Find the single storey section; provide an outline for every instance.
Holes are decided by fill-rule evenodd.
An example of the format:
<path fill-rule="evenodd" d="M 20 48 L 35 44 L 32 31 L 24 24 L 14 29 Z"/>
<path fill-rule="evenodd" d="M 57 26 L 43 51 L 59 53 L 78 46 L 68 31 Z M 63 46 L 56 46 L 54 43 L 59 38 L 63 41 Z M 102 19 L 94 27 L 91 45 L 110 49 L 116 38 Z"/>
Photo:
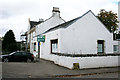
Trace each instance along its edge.
<path fill-rule="evenodd" d="M 79 17 L 64 23 L 57 26 L 51 28 L 39 35 L 44 35 L 45 37 L 45 42 L 40 42 L 40 58 L 42 58 L 53 61 L 58 64 L 69 68 L 73 68 L 73 63 L 78 63 L 80 64 L 80 68 L 86 68 L 103 67 L 114 66 L 118 66 L 118 56 L 116 57 L 108 57 L 110 56 L 104 57 L 98 57 L 100 56 L 94 57 L 77 58 L 54 56 L 56 55 L 54 55 L 50 53 L 62 54 L 60 53 L 69 54 L 73 54 L 71 55 L 80 54 L 114 54 L 114 47 L 113 34 L 108 31 L 107 29 L 94 14 L 91 10 L 90 10 L 83 15 Z M 113 61 L 112 65 L 111 62 L 111 61 Z M 99 62 L 101 63 L 98 63 Z"/>

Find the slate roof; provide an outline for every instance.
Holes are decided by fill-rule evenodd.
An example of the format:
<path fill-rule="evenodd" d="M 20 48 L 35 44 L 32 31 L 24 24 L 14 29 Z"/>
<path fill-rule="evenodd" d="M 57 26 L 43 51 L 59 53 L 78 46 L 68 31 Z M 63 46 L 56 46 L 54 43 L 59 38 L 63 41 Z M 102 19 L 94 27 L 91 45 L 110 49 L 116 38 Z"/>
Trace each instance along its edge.
<path fill-rule="evenodd" d="M 51 31 L 56 30 L 60 28 L 66 28 L 70 26 L 70 25 L 74 23 L 79 19 L 86 15 L 86 14 L 90 12 L 94 13 L 90 10 L 81 16 L 76 18 L 64 23 L 59 25 L 52 28 L 51 28 L 45 32 L 42 34 L 44 34 Z"/>
<path fill-rule="evenodd" d="M 74 23 L 79 19 L 86 15 L 87 13 L 91 12 L 101 23 L 105 26 L 95 15 L 90 9 L 89 11 L 84 14 L 81 16 L 76 18 L 64 23 L 59 25 L 52 28 L 51 28 L 45 32 L 41 34 L 44 34 L 48 32 L 56 30 L 60 28 L 66 28 L 70 26 L 70 25 Z M 111 33 L 108 29 L 109 28 L 104 27 L 110 32 Z"/>
<path fill-rule="evenodd" d="M 37 21 L 39 22 L 35 21 L 30 21 L 30 29 L 31 29 L 37 25 L 43 22 L 44 21 Z"/>

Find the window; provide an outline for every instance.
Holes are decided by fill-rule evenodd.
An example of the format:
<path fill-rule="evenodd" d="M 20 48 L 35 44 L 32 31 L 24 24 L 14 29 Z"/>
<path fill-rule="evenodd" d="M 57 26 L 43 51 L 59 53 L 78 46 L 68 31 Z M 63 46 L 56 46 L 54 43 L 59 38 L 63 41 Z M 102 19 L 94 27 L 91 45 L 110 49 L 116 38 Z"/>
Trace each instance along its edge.
<path fill-rule="evenodd" d="M 104 53 L 104 40 L 99 40 L 97 41 L 98 47 L 97 48 L 99 49 L 97 50 L 99 54 L 100 53 Z"/>
<path fill-rule="evenodd" d="M 58 51 L 58 39 L 54 39 L 56 40 L 51 40 L 51 53 L 59 52 Z"/>
<path fill-rule="evenodd" d="M 118 52 L 118 45 L 113 45 L 114 52 Z"/>
<path fill-rule="evenodd" d="M 22 52 L 17 52 L 12 55 L 16 56 L 22 56 Z"/>
<path fill-rule="evenodd" d="M 34 51 L 36 51 L 36 43 L 34 43 Z"/>

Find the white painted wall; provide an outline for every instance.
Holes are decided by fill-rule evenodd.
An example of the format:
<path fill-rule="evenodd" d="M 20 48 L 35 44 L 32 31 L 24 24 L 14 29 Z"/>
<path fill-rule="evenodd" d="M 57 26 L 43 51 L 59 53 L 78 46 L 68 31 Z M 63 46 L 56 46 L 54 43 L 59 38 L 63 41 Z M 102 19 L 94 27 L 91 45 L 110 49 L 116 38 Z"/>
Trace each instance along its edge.
<path fill-rule="evenodd" d="M 71 57 L 59 56 L 52 54 L 50 60 L 54 61 L 54 63 L 68 68 L 71 69 L 73 69 L 73 63 L 79 63 L 79 68 L 81 69 L 88 68 L 92 68 L 107 67 L 120 66 L 120 64 L 118 64 L 118 60 L 119 62 L 118 58 L 119 60 L 120 56 L 109 56 L 95 57 L 73 57 L 75 58 Z"/>
<path fill-rule="evenodd" d="M 50 53 L 51 48 L 50 45 L 50 40 L 54 39 L 58 39 L 58 53 L 70 53 L 89 54 L 96 54 L 97 52 L 97 40 L 105 40 L 105 52 L 108 53 L 113 53 L 113 44 L 117 44 L 113 42 L 113 36 L 97 18 L 90 12 L 87 14 L 82 18 L 77 21 L 73 24 L 68 27 L 69 28 L 64 29 L 60 29 L 43 34 L 44 36 L 45 34 L 45 42 L 41 42 L 40 49 L 40 57 L 45 59 L 53 61 L 57 64 L 64 66 L 71 69 L 73 68 L 73 63 L 79 63 L 80 67 L 80 69 L 87 68 L 105 67 L 116 66 L 118 66 L 118 57 L 116 56 L 92 57 L 70 57 L 60 56 L 54 55 Z M 41 23 L 38 27 L 37 25 L 37 34 L 39 34 L 45 31 L 51 27 L 50 25 L 53 25 L 55 18 L 53 18 L 53 17 L 49 19 L 48 22 L 46 20 L 45 23 Z M 58 24 L 56 22 L 56 24 L 54 26 Z"/>
<path fill-rule="evenodd" d="M 38 51 L 37 53 L 38 49 L 37 37 L 33 37 L 36 36 L 36 30 L 35 30 L 29 34 L 31 34 L 31 35 L 30 48 L 30 52 L 33 53 L 34 56 L 38 55 Z M 36 43 L 36 51 L 34 51 L 34 43 Z"/>
<path fill-rule="evenodd" d="M 119 24 L 118 22 L 119 32 L 120 30 L 120 0 L 118 3 L 118 18 Z M 120 41 L 118 42 L 119 48 L 119 54 L 120 52 Z"/>
<path fill-rule="evenodd" d="M 113 53 L 113 36 L 105 27 L 90 11 L 89 13 L 88 13 L 80 19 L 78 20 L 67 28 L 61 30 L 60 33 L 60 40 L 61 38 L 60 44 L 61 44 L 60 48 L 60 52 L 63 53 L 67 53 L 74 54 L 72 53 L 83 54 L 96 54 L 97 52 L 97 40 L 104 40 L 105 42 L 105 53 Z"/>
<path fill-rule="evenodd" d="M 56 26 L 65 22 L 60 16 L 60 13 L 58 12 L 54 12 L 53 10 L 52 15 L 52 16 L 48 19 L 41 23 L 36 26 L 36 34 L 32 37 L 36 38 L 35 40 L 37 43 L 38 45 L 37 39 L 37 37 L 34 37 L 50 29 L 51 28 Z M 47 35 L 45 40 L 47 40 L 45 42 L 41 42 L 42 47 L 41 45 L 40 48 L 40 57 L 44 57 L 44 56 L 48 58 L 47 56 L 50 56 L 47 54 L 50 54 L 50 39 L 58 38 L 56 36 L 56 34 L 52 34 L 54 35 L 50 34 L 48 37 Z M 38 46 L 37 44 L 36 46 L 37 50 L 36 51 L 31 51 L 35 54 L 38 54 Z M 32 50 L 32 48 L 30 49 Z"/>
<path fill-rule="evenodd" d="M 59 30 L 57 30 L 53 32 L 50 32 L 42 35 L 45 35 L 45 42 L 41 42 L 40 51 L 41 49 L 40 56 L 40 57 L 45 59 L 50 60 L 51 56 L 50 58 L 51 52 L 51 47 L 50 40 L 55 40 L 53 39 L 59 39 L 59 34 Z M 58 46 L 58 52 L 60 52 L 60 47 Z M 59 41 L 59 40 L 58 41 L 58 45 L 60 44 Z"/>
<path fill-rule="evenodd" d="M 54 55 L 49 52 L 51 52 L 50 40 L 57 39 L 58 39 L 58 53 L 68 53 L 73 54 L 71 53 L 84 54 L 96 54 L 97 52 L 97 40 L 105 40 L 105 52 L 108 53 L 113 53 L 113 44 L 118 44 L 117 42 L 113 41 L 113 39 L 112 35 L 98 19 L 90 12 L 87 14 L 82 18 L 77 21 L 73 24 L 69 26 L 70 27 L 64 29 L 60 29 L 43 34 L 44 35 L 46 35 L 45 40 L 45 42 L 41 43 L 41 47 L 40 48 L 41 52 L 40 57 L 49 60 L 54 61 L 55 63 L 71 69 L 73 68 L 73 63 L 79 63 L 80 67 L 80 69 L 87 68 L 105 67 L 114 66 L 118 66 L 118 57 L 114 56 L 100 57 L 73 57 L 67 57 Z"/>
<path fill-rule="evenodd" d="M 36 58 L 37 54 L 38 56 L 38 46 L 37 37 L 33 37 L 33 48 L 32 48 L 33 52 L 32 52 Z M 36 43 L 36 51 L 33 50 L 34 48 L 34 43 Z"/>
<path fill-rule="evenodd" d="M 119 41 L 116 40 L 113 41 L 113 47 L 114 45 L 118 45 L 118 51 L 115 51 L 113 50 L 114 53 L 120 53 L 120 44 L 119 44 Z M 114 47 L 113 48 L 114 48 Z"/>
<path fill-rule="evenodd" d="M 30 35 L 30 52 L 33 53 L 33 43 L 34 45 L 33 40 L 33 33 L 30 33 L 31 37 Z"/>
<path fill-rule="evenodd" d="M 118 41 L 118 48 L 119 46 L 118 50 L 119 48 L 119 54 L 120 52 L 120 41 Z"/>
<path fill-rule="evenodd" d="M 60 16 L 60 13 L 56 12 L 53 12 L 53 15 L 48 19 L 42 23 L 38 25 L 37 25 L 36 29 L 37 27 L 36 31 L 36 35 L 38 35 L 46 31 L 51 28 L 56 26 L 65 22 Z"/>

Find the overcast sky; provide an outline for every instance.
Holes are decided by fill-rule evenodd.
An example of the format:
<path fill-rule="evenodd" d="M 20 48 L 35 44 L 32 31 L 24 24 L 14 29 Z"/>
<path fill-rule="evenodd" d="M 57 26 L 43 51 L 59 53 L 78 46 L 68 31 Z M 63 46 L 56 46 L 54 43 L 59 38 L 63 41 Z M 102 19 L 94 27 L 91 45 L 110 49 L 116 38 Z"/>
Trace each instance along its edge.
<path fill-rule="evenodd" d="M 113 12 L 118 13 L 118 1 L 120 0 L 0 0 L 0 37 L 4 36 L 6 32 L 10 29 L 12 29 L 15 34 L 15 36 L 17 41 L 20 40 L 20 32 L 24 32 L 27 31 L 28 25 L 28 18 L 33 21 L 38 21 L 40 17 L 41 18 L 45 20 L 52 16 L 52 11 L 53 7 L 59 7 L 61 17 L 66 21 L 68 21 L 75 18 L 80 16 L 89 10 L 92 10 L 95 15 L 97 15 L 99 13 L 100 9 L 104 9 L 108 11 L 112 10 Z"/>

